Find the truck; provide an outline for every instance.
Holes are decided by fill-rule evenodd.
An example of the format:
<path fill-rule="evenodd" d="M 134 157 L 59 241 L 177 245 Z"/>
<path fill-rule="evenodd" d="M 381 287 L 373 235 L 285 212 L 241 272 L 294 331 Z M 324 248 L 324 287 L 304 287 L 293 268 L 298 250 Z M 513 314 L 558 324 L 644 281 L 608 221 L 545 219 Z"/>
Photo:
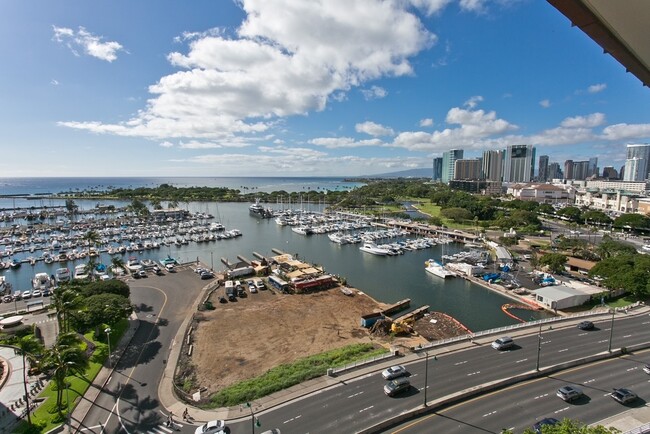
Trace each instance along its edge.
<path fill-rule="evenodd" d="M 236 301 L 235 290 L 234 282 L 231 280 L 229 280 L 225 282 L 225 289 L 226 295 L 229 301 Z"/>

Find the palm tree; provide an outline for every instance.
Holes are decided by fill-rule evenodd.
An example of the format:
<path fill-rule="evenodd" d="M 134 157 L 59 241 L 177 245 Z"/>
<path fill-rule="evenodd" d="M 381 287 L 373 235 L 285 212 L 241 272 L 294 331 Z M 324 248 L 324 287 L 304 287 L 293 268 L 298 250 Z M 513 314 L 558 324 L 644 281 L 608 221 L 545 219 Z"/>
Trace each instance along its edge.
<path fill-rule="evenodd" d="M 90 280 L 93 281 L 97 278 L 95 271 L 98 264 L 97 260 L 93 257 L 89 257 L 89 259 L 85 267 L 85 271 L 88 275 Z"/>
<path fill-rule="evenodd" d="M 116 257 L 115 257 L 111 259 L 111 267 L 113 270 L 120 269 L 126 271 L 125 264 L 122 258 Z M 114 270 L 113 272 L 115 274 L 116 274 Z"/>
<path fill-rule="evenodd" d="M 82 238 L 83 241 L 87 241 L 90 247 L 91 246 L 99 246 L 101 243 L 101 238 L 98 232 L 94 230 L 90 230 L 84 234 Z"/>
<path fill-rule="evenodd" d="M 63 416 L 62 412 L 63 390 L 69 387 L 65 379 L 71 375 L 83 374 L 87 369 L 89 365 L 88 359 L 81 347 L 81 341 L 77 334 L 73 332 L 60 334 L 54 346 L 50 349 L 46 350 L 41 364 L 44 370 L 51 374 L 57 387 L 57 394 L 56 405 L 60 415 Z M 70 411 L 70 403 L 67 402 L 68 414 Z"/>
<path fill-rule="evenodd" d="M 52 297 L 52 301 L 56 311 L 59 330 L 64 333 L 69 331 L 69 314 L 76 309 L 79 303 L 79 295 L 74 289 L 66 288 L 67 289 L 55 291 Z"/>
<path fill-rule="evenodd" d="M 27 384 L 26 361 L 29 361 L 30 366 L 34 365 L 38 363 L 38 355 L 42 353 L 43 347 L 39 341 L 32 335 L 28 335 L 18 339 L 11 346 L 22 356 L 23 368 L 23 381 L 26 405 L 26 412 L 29 425 L 31 425 L 31 420 L 29 398 L 29 394 L 27 388 Z"/>

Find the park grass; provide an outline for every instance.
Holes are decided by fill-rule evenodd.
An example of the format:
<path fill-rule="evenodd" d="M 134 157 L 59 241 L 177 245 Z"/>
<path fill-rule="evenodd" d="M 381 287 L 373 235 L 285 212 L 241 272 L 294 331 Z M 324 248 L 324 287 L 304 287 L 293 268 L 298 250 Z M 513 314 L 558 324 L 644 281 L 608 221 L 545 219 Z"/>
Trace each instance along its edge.
<path fill-rule="evenodd" d="M 24 419 L 17 428 L 17 433 L 26 433 L 47 432 L 67 422 L 67 414 L 73 411 L 76 405 L 89 388 L 101 369 L 108 355 L 108 348 L 105 335 L 95 336 L 94 330 L 83 335 L 96 346 L 94 353 L 90 360 L 88 369 L 80 376 L 72 375 L 65 378 L 68 389 L 64 391 L 62 403 L 64 407 L 61 412 L 63 416 L 63 420 L 56 407 L 56 401 L 57 389 L 54 381 L 49 381 L 47 385 L 36 398 L 44 401 L 31 415 L 32 426 L 30 427 Z M 110 336 L 111 348 L 114 348 L 128 327 L 128 320 L 122 320 L 112 328 L 112 332 Z M 83 343 L 84 350 L 87 345 Z"/>
<path fill-rule="evenodd" d="M 300 359 L 293 363 L 280 365 L 271 369 L 261 376 L 241 382 L 226 388 L 212 395 L 207 408 L 213 408 L 233 406 L 251 401 L 290 387 L 300 383 L 326 374 L 328 368 L 338 367 L 361 360 L 368 359 L 387 352 L 385 348 L 377 348 L 372 344 L 366 343 L 364 344 L 355 344 Z"/>

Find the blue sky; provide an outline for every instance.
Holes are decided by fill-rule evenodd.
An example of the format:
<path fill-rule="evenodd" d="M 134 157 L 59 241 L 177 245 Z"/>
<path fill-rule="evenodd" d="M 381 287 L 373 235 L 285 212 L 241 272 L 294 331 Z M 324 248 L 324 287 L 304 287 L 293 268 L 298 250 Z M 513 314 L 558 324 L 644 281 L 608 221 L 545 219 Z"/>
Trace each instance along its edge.
<path fill-rule="evenodd" d="M 611 165 L 618 170 L 624 162 L 626 143 L 650 143 L 650 91 L 549 4 L 540 0 L 260 0 L 130 1 L 118 0 L 109 2 L 65 1 L 61 2 L 7 1 L 0 3 L 0 51 L 3 55 L 0 85 L 0 177 L 43 176 L 354 176 L 430 167 L 432 158 L 451 148 L 465 149 L 465 157 L 479 156 L 483 150 L 504 148 L 510 144 L 533 144 L 552 161 L 579 160 L 598 157 L 600 167 Z"/>

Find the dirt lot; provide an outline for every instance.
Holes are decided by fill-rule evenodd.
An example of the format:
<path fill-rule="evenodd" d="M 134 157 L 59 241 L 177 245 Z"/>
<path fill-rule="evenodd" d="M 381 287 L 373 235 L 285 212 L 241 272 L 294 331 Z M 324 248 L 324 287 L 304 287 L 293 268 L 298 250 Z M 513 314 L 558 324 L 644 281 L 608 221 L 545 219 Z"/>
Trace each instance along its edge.
<path fill-rule="evenodd" d="M 312 294 L 300 295 L 277 294 L 270 290 L 262 291 L 256 294 L 247 294 L 246 298 L 224 304 L 218 303 L 218 297 L 225 294 L 222 286 L 210 298 L 216 309 L 211 311 L 202 311 L 197 314 L 198 323 L 193 334 L 194 349 L 190 360 L 195 367 L 197 386 L 205 390 L 203 397 L 245 379 L 255 377 L 280 364 L 291 362 L 299 358 L 355 343 L 372 342 L 386 347 L 395 346 L 409 348 L 425 342 L 421 337 L 371 337 L 367 329 L 360 327 L 360 315 L 380 311 L 385 305 L 376 302 L 365 294 L 355 291 L 355 296 L 346 296 L 337 288 Z"/>

